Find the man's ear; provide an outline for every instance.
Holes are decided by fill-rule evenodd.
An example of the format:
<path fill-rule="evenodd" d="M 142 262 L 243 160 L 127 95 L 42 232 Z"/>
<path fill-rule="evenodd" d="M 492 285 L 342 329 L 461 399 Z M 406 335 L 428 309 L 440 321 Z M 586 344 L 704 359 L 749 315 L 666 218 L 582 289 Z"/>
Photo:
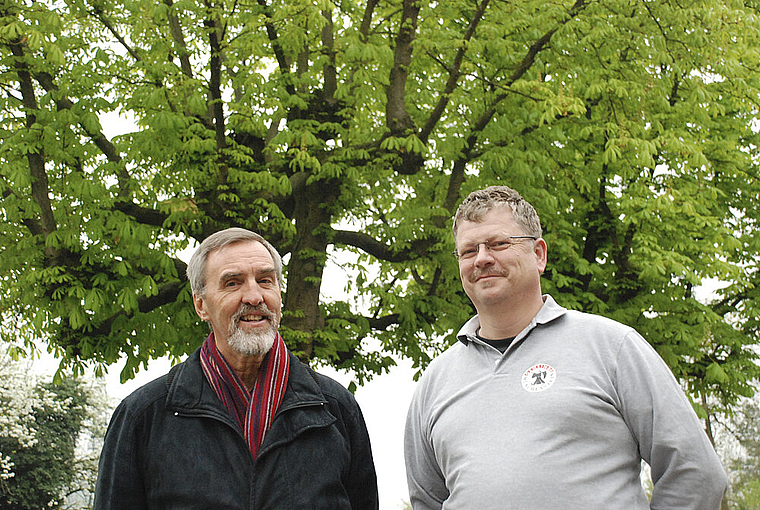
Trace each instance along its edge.
<path fill-rule="evenodd" d="M 539 274 L 543 274 L 546 268 L 547 264 L 547 247 L 546 243 L 543 238 L 540 238 L 534 242 L 534 253 L 537 259 L 537 263 L 539 270 Z"/>
<path fill-rule="evenodd" d="M 203 298 L 198 295 L 194 293 L 193 296 L 193 301 L 196 312 L 199 317 L 204 321 L 208 321 L 209 319 L 208 314 L 204 308 L 204 304 Z"/>

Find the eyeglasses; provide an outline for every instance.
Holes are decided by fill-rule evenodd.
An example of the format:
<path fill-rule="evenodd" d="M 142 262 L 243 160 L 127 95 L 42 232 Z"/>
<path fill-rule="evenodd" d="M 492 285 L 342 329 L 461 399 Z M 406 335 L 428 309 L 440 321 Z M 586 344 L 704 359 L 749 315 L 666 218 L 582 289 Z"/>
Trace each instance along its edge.
<path fill-rule="evenodd" d="M 526 239 L 537 240 L 537 237 L 528 235 L 519 235 L 517 236 L 511 236 L 504 238 L 496 239 L 473 244 L 465 246 L 461 252 L 454 250 L 453 255 L 459 260 L 466 260 L 474 258 L 479 252 L 479 246 L 481 245 L 485 246 L 486 250 L 493 252 L 498 252 L 506 250 L 518 242 Z"/>

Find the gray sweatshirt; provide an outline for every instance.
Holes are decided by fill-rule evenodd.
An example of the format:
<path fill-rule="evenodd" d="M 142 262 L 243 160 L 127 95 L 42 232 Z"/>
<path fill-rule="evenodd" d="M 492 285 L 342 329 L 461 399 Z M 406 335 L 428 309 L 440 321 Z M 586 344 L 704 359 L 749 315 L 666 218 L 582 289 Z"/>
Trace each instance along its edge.
<path fill-rule="evenodd" d="M 460 341 L 434 360 L 421 378 L 410 406 L 405 433 L 405 454 L 410 498 L 414 509 L 465 509 L 469 510 L 546 508 L 567 510 L 718 509 L 726 487 L 726 475 L 690 404 L 667 365 L 636 330 L 606 318 L 563 309 L 549 296 L 545 296 L 545 305 L 503 354 L 474 336 L 480 324 L 476 315 L 459 332 Z M 641 459 L 650 464 L 654 488 L 651 505 L 640 483 Z"/>

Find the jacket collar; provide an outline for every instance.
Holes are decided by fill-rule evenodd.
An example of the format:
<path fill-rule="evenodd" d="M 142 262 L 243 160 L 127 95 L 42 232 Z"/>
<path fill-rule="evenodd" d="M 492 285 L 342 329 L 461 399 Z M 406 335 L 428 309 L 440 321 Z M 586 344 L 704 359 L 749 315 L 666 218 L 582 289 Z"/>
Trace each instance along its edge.
<path fill-rule="evenodd" d="M 200 349 L 197 349 L 179 366 L 168 384 L 167 406 L 172 410 L 189 412 L 201 410 L 220 414 L 227 418 L 229 413 L 218 398 L 205 376 L 200 363 Z M 290 361 L 290 370 L 285 394 L 278 410 L 278 414 L 285 410 L 295 407 L 324 404 L 326 400 L 322 391 L 307 367 L 288 350 Z"/>
<path fill-rule="evenodd" d="M 288 351 L 291 363 L 286 390 L 271 427 L 265 436 L 257 457 L 257 462 L 276 446 L 293 441 L 301 434 L 310 429 L 328 427 L 336 421 L 336 417 L 328 410 L 327 401 L 317 381 L 319 377 L 297 358 Z M 166 403 L 168 409 L 187 416 L 216 418 L 239 431 L 239 427 L 234 421 L 231 415 L 218 398 L 205 376 L 200 363 L 200 348 L 188 357 L 186 361 L 175 367 L 174 374 L 168 376 L 168 391 Z"/>
<path fill-rule="evenodd" d="M 534 328 L 538 325 L 548 323 L 560 317 L 566 313 L 568 310 L 561 306 L 548 294 L 543 295 L 544 304 L 528 326 L 515 337 L 515 343 L 525 337 Z M 479 316 L 475 315 L 464 324 L 457 334 L 457 339 L 461 342 L 466 345 L 470 342 L 476 341 L 476 334 L 480 326 Z"/>

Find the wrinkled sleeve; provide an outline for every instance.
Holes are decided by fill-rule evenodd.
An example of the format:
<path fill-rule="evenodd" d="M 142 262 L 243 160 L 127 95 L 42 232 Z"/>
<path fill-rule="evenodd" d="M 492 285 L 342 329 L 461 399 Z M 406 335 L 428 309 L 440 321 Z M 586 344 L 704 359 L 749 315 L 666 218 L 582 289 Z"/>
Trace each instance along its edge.
<path fill-rule="evenodd" d="M 379 506 L 379 499 L 376 474 L 369 435 L 364 418 L 358 403 L 351 396 L 353 407 L 350 417 L 351 421 L 349 428 L 351 451 L 350 475 L 348 476 L 347 487 L 352 510 L 377 510 Z"/>
<path fill-rule="evenodd" d="M 449 494 L 444 477 L 436 461 L 425 416 L 425 406 L 423 400 L 423 385 L 419 384 L 414 394 L 407 416 L 404 439 L 404 453 L 407 478 L 410 500 L 413 510 L 424 510 L 441 509 L 444 501 L 448 498 Z"/>
<path fill-rule="evenodd" d="M 617 371 L 616 378 L 624 419 L 637 440 L 641 456 L 650 466 L 654 486 L 650 507 L 654 509 L 718 510 L 727 486 L 727 477 L 717 455 L 699 421 L 693 408 L 669 368 L 652 347 L 637 333 L 631 332 L 622 344 L 617 357 Z"/>
<path fill-rule="evenodd" d="M 134 420 L 130 418 L 131 414 L 123 403 L 116 408 L 109 424 L 105 437 L 99 463 L 93 510 L 143 510 L 147 508 L 144 487 L 138 467 L 136 436 Z"/>

